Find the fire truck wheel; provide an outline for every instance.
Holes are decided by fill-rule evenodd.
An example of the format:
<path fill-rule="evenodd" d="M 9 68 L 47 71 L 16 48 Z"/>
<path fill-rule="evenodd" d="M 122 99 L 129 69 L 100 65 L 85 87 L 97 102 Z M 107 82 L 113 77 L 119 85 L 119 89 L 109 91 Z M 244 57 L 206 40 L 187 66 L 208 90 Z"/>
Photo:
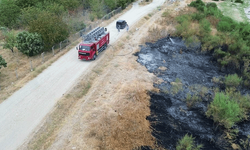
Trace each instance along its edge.
<path fill-rule="evenodd" d="M 95 60 L 97 56 L 96 53 L 95 55 L 94 53 L 93 60 Z"/>

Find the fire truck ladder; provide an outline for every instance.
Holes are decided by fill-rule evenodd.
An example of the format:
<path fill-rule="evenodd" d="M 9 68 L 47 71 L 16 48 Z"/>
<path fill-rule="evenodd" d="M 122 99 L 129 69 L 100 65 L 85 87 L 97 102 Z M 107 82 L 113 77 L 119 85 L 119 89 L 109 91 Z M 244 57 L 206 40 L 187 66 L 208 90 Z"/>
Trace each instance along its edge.
<path fill-rule="evenodd" d="M 98 27 L 96 28 L 87 34 L 85 39 L 83 40 L 86 41 L 92 41 L 98 39 L 98 37 L 105 33 L 104 27 Z"/>

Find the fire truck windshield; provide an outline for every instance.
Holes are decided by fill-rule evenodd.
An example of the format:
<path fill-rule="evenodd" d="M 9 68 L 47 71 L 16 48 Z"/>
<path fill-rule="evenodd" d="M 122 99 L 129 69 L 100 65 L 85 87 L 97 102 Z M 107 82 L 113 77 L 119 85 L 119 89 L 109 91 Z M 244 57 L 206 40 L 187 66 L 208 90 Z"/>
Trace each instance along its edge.
<path fill-rule="evenodd" d="M 79 45 L 79 50 L 88 51 L 90 51 L 90 47 L 81 45 Z"/>

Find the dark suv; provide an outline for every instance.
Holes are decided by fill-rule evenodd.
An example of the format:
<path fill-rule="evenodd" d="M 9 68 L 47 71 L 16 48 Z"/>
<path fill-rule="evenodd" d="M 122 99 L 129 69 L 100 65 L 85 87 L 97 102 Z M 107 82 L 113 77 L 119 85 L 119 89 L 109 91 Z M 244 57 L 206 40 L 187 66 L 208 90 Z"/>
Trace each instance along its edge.
<path fill-rule="evenodd" d="M 126 27 L 127 23 L 125 20 L 118 20 L 116 23 L 116 28 L 119 29 L 124 29 Z"/>

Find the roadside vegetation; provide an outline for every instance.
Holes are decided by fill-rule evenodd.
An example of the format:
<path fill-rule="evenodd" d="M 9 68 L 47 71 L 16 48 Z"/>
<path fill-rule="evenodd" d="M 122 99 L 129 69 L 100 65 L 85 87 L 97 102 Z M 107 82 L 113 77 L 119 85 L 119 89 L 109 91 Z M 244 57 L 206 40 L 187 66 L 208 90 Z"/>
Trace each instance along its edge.
<path fill-rule="evenodd" d="M 207 116 L 212 118 L 216 122 L 217 122 L 227 128 L 231 128 L 234 124 L 243 120 L 247 118 L 246 114 L 248 114 L 249 109 L 246 104 L 246 106 L 242 106 L 242 101 L 249 103 L 248 101 L 250 101 L 249 96 L 241 96 L 240 91 L 240 85 L 247 87 L 249 87 L 250 75 L 249 69 L 250 53 L 250 24 L 246 22 L 244 23 L 241 22 L 239 23 L 230 18 L 223 15 L 215 3 L 211 3 L 205 4 L 201 0 L 197 0 L 190 3 L 189 7 L 194 7 L 198 10 L 188 14 L 184 14 L 175 18 L 178 24 L 176 28 L 176 36 L 181 36 L 185 39 L 188 45 L 194 39 L 199 41 L 202 45 L 202 51 L 207 51 L 211 52 L 221 67 L 238 74 L 227 75 L 224 80 L 224 82 L 226 89 L 225 91 L 220 91 L 215 93 L 214 99 L 208 108 Z M 196 33 L 192 25 L 200 27 Z"/>
<path fill-rule="evenodd" d="M 29 76 L 28 72 L 34 71 L 36 75 L 46 68 L 43 62 L 48 60 L 52 60 L 55 52 L 52 52 L 52 47 L 59 52 L 59 43 L 70 37 L 79 37 L 79 31 L 84 29 L 88 30 L 101 18 L 106 14 L 120 7 L 123 9 L 135 0 L 103 0 L 105 1 L 97 0 L 64 0 L 60 1 L 56 0 L 51 1 L 37 0 L 32 1 L 22 0 L 19 1 L 15 0 L 1 0 L 0 11 L 1 14 L 0 19 L 0 73 L 0 102 L 1 102 L 14 92 L 18 87 L 22 86 L 26 77 Z M 77 43 L 77 41 L 67 41 L 67 44 L 70 43 Z M 62 46 L 67 45 L 63 43 L 62 42 Z"/>
<path fill-rule="evenodd" d="M 202 145 L 196 145 L 194 141 L 195 138 L 194 137 L 193 138 L 191 134 L 190 137 L 187 133 L 183 138 L 178 141 L 176 148 L 176 150 L 200 150 L 202 149 Z"/>
<path fill-rule="evenodd" d="M 89 11 L 90 13 L 89 17 L 93 21 L 101 18 L 107 13 L 119 7 L 125 8 L 129 4 L 135 0 L 107 0 L 103 1 L 99 0 L 74 0 L 50 1 L 38 0 L 32 1 L 22 0 L 18 1 L 14 0 L 1 0 L 0 11 L 1 14 L 0 19 L 0 28 L 5 29 L 4 40 L 5 45 L 11 43 L 11 47 L 7 46 L 3 47 L 9 49 L 13 52 L 13 48 L 15 47 L 19 50 L 18 44 L 15 41 L 16 34 L 14 33 L 20 34 L 10 30 L 21 31 L 19 30 L 29 32 L 29 34 L 37 34 L 37 36 L 41 36 L 42 40 L 39 40 L 39 43 L 31 43 L 30 46 L 38 44 L 43 46 L 39 53 L 50 50 L 52 46 L 67 38 L 71 34 L 73 34 L 86 27 L 86 21 L 76 16 L 83 11 Z M 30 40 L 28 41 L 35 41 L 36 37 L 32 36 L 29 36 Z M 18 40 L 23 44 L 27 41 L 22 41 Z M 11 37 L 12 41 L 8 41 L 9 37 Z M 30 57 L 30 53 L 24 53 Z M 73 17 L 76 20 L 69 20 Z M 37 53 L 37 50 L 33 50 L 36 51 L 33 54 Z"/>
<path fill-rule="evenodd" d="M 201 51 L 203 52 L 210 53 L 221 69 L 227 73 L 226 77 L 213 78 L 213 82 L 217 85 L 224 88 L 220 88 L 208 89 L 205 87 L 194 88 L 197 86 L 189 87 L 190 91 L 186 96 L 186 101 L 189 108 L 193 107 L 195 104 L 204 100 L 204 96 L 209 90 L 214 92 L 213 96 L 207 110 L 206 116 L 212 119 L 228 134 L 224 137 L 234 146 L 235 146 L 233 139 L 237 137 L 237 128 L 235 129 L 236 124 L 245 120 L 248 120 L 250 109 L 250 96 L 247 94 L 242 94 L 241 92 L 243 88 L 249 89 L 250 85 L 250 25 L 247 19 L 239 20 L 234 20 L 234 17 L 229 14 L 225 15 L 227 11 L 221 11 L 215 3 L 205 3 L 201 0 L 197 0 L 192 2 L 185 8 L 177 12 L 174 10 L 169 9 L 162 13 L 162 17 L 159 23 L 165 31 L 165 30 L 173 36 L 177 36 L 182 37 L 188 47 L 192 47 L 194 43 L 201 43 Z M 219 3 L 220 7 L 229 4 L 236 7 L 240 7 L 240 10 L 247 6 L 244 2 L 242 3 L 238 1 L 233 2 Z M 174 90 L 176 85 L 171 85 Z M 167 25 L 167 29 L 163 27 Z"/>

